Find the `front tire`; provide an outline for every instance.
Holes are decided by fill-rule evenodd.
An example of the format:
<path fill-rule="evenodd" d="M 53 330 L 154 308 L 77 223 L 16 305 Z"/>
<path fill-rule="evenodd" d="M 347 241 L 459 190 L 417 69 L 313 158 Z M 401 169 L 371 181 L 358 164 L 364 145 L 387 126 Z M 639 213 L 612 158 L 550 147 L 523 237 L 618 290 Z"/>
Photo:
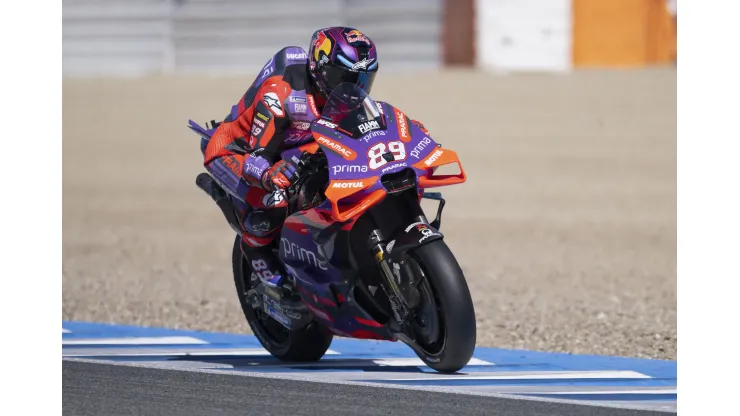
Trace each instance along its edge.
<path fill-rule="evenodd" d="M 424 351 L 416 353 L 428 366 L 440 372 L 449 373 L 458 371 L 470 361 L 474 351 L 477 337 L 475 312 L 469 289 L 463 273 L 452 252 L 443 240 L 437 240 L 416 248 L 409 252 L 411 261 L 421 269 L 423 279 L 419 286 L 424 303 L 437 313 L 439 331 L 435 341 L 421 346 Z M 424 279 L 429 284 L 424 286 Z"/>
<path fill-rule="evenodd" d="M 252 271 L 241 250 L 241 237 L 237 235 L 234 244 L 232 254 L 232 263 L 234 279 L 237 293 L 243 312 L 252 331 L 263 347 L 275 357 L 283 361 L 306 362 L 311 362 L 320 360 L 328 349 L 333 339 L 333 335 L 317 322 L 313 321 L 303 328 L 290 331 L 259 309 L 252 308 L 246 294 L 250 288 Z"/>

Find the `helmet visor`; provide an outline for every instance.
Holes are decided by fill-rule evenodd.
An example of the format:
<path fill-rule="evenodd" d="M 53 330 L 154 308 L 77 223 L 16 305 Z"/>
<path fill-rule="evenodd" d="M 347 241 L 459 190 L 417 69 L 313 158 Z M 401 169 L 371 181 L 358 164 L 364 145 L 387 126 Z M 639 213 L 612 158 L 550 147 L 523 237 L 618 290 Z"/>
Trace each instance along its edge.
<path fill-rule="evenodd" d="M 353 71 L 348 69 L 330 65 L 326 65 L 319 70 L 322 77 L 323 77 L 330 92 L 331 91 L 344 82 L 355 84 L 369 94 L 376 74 L 376 72 L 365 72 Z"/>

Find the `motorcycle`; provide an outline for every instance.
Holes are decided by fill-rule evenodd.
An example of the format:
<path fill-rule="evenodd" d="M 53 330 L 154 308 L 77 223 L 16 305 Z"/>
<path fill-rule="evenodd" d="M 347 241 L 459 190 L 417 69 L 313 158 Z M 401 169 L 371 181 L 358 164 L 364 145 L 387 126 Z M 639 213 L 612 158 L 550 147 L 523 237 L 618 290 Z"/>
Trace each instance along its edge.
<path fill-rule="evenodd" d="M 465 173 L 455 152 L 442 147 L 397 108 L 385 102 L 375 101 L 356 85 L 345 83 L 333 90 L 318 120 L 310 124 L 311 142 L 281 152 L 281 158 L 295 162 L 297 179 L 283 194 L 289 205 L 288 215 L 273 248 L 286 273 L 287 282 L 279 288 L 266 284 L 259 277 L 259 265 L 250 264 L 242 254 L 239 221 L 232 198 L 206 173 L 199 174 L 195 183 L 215 200 L 237 235 L 234 242 L 232 263 L 235 285 L 243 312 L 254 334 L 269 353 L 284 361 L 319 361 L 328 349 L 334 336 L 404 342 L 428 366 L 440 372 L 456 372 L 470 362 L 476 343 L 476 319 L 470 292 L 461 268 L 444 240 L 440 228 L 445 200 L 439 192 L 425 192 L 429 188 L 465 183 Z M 201 152 L 219 124 L 212 121 L 209 130 L 190 120 L 190 128 L 201 136 Z M 422 198 L 438 201 L 436 216 L 430 223 L 421 207 Z M 459 174 L 435 175 L 438 167 L 455 163 L 459 167 Z"/>

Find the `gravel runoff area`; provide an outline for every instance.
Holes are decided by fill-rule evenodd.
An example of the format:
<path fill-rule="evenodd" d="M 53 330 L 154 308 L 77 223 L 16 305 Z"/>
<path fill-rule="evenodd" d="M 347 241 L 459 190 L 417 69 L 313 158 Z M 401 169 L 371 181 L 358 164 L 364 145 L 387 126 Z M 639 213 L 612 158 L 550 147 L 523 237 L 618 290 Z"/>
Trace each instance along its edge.
<path fill-rule="evenodd" d="M 568 75 L 532 74 L 496 76 L 467 70 L 412 74 L 380 74 L 372 96 L 392 103 L 426 124 L 436 140 L 458 152 L 469 178 L 465 184 L 442 189 L 448 201 L 441 230 L 465 271 L 476 306 L 480 346 L 676 359 L 676 71 L 672 67 L 633 71 L 581 71 Z M 203 170 L 198 137 L 186 128 L 188 117 L 198 121 L 223 118 L 253 78 L 183 77 L 151 79 L 64 79 L 63 86 L 63 319 L 249 333 L 234 290 L 229 261 L 233 235 L 215 204 L 193 184 L 195 176 Z"/>

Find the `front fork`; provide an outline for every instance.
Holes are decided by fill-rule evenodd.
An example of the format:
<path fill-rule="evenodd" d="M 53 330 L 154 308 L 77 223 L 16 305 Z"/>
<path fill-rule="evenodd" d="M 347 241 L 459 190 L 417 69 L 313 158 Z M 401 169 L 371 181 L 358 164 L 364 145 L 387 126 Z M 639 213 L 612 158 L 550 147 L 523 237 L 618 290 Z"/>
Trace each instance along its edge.
<path fill-rule="evenodd" d="M 407 262 L 399 258 L 397 262 L 389 256 L 395 240 L 388 242 L 380 229 L 374 229 L 370 234 L 368 244 L 377 265 L 388 287 L 381 286 L 389 298 L 395 319 L 399 324 L 403 325 L 410 311 L 418 306 L 420 299 L 420 295 L 416 285 L 420 282 Z M 421 214 L 413 221 L 427 223 L 438 230 L 441 224 L 441 216 L 445 201 L 440 192 L 428 193 L 424 191 L 422 198 L 437 200 L 439 203 L 435 220 L 429 223 L 425 215 Z"/>

